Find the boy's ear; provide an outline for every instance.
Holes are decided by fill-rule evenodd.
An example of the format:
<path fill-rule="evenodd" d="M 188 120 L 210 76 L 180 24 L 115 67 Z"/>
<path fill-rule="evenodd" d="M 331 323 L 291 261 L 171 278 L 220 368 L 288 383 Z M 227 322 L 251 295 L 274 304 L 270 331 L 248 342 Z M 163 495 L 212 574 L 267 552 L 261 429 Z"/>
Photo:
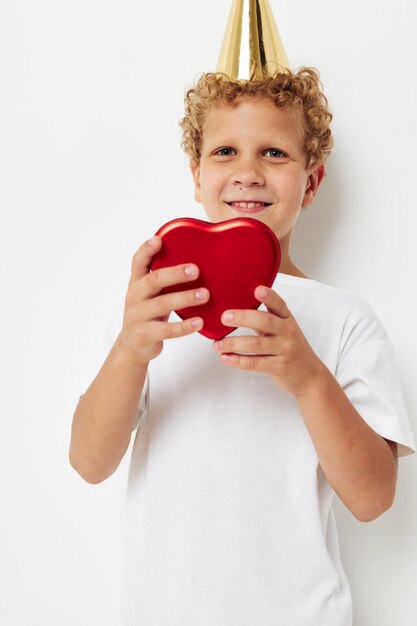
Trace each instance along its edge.
<path fill-rule="evenodd" d="M 325 166 L 322 162 L 321 164 L 315 166 L 310 172 L 307 179 L 307 183 L 302 205 L 304 207 L 311 205 L 313 203 L 319 187 L 326 174 Z"/>
<path fill-rule="evenodd" d="M 196 201 L 200 203 L 201 203 L 201 193 L 200 172 L 200 167 L 195 165 L 190 165 L 191 170 L 194 181 L 195 190 L 194 195 Z"/>

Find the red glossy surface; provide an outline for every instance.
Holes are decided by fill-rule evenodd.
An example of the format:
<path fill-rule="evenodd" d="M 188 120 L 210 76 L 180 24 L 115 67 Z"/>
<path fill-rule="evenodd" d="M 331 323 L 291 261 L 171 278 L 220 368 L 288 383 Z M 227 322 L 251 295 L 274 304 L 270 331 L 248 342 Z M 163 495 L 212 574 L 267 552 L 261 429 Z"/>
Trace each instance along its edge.
<path fill-rule="evenodd" d="M 198 316 L 204 318 L 204 327 L 198 332 L 211 339 L 219 339 L 232 332 L 235 328 L 223 325 L 220 318 L 225 309 L 257 309 L 261 303 L 254 297 L 254 289 L 261 284 L 271 287 L 280 266 L 281 254 L 278 240 L 272 230 L 260 221 L 253 218 L 237 218 L 217 223 L 212 223 L 190 218 L 179 218 L 166 223 L 155 234 L 162 238 L 163 247 L 154 257 L 151 264 L 151 270 L 184 263 L 194 263 L 200 268 L 200 275 L 195 281 L 187 282 L 164 289 L 164 293 L 191 289 L 204 286 L 209 290 L 211 296 L 208 302 L 202 305 L 184 308 L 175 312 L 183 319 Z"/>

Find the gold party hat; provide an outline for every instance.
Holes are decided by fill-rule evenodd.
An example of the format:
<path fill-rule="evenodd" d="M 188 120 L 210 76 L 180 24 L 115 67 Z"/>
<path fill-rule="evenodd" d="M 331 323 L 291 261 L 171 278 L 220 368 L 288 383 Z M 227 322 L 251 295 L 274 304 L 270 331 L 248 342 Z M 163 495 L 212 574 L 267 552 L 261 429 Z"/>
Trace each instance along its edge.
<path fill-rule="evenodd" d="M 275 74 L 277 71 L 285 73 L 290 69 L 287 56 L 276 25 L 268 0 L 233 0 L 228 22 L 217 66 L 217 72 L 223 72 L 233 80 L 245 79 L 258 80 L 266 76 Z"/>

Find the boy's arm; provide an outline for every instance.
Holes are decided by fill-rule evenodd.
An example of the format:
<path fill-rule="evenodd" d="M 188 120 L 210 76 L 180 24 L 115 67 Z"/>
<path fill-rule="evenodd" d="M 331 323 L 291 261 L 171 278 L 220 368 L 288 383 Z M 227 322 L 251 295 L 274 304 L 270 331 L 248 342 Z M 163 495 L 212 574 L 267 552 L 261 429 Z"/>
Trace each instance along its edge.
<path fill-rule="evenodd" d="M 206 303 L 210 296 L 206 288 L 192 289 L 164 294 L 160 293 L 165 287 L 193 281 L 198 277 L 199 269 L 193 265 L 186 264 L 158 269 L 150 273 L 149 268 L 152 258 L 162 248 L 162 240 L 157 236 L 140 246 L 133 258 L 131 275 L 125 302 L 123 327 L 100 371 L 86 392 L 80 399 L 73 418 L 69 456 L 71 465 L 87 482 L 98 483 L 106 479 L 116 470 L 128 447 L 147 371 L 149 361 L 161 354 L 164 340 L 185 336 L 202 329 L 204 319 L 195 317 L 179 322 L 167 322 L 171 311 Z"/>
<path fill-rule="evenodd" d="M 128 447 L 146 376 L 148 365 L 131 357 L 121 342 L 119 335 L 98 374 L 86 392 L 82 395 L 75 411 L 72 423 L 69 457 L 71 465 L 87 482 L 95 484 L 101 482 L 110 476 L 118 467 Z"/>
<path fill-rule="evenodd" d="M 253 328 L 258 336 L 229 336 L 214 344 L 214 348 L 220 352 L 222 362 L 226 365 L 242 369 L 260 371 L 269 374 L 277 386 L 294 395 L 316 450 L 321 466 L 328 480 L 341 499 L 358 520 L 370 522 L 390 507 L 394 499 L 397 475 L 396 444 L 389 444 L 369 426 L 354 407 L 336 379 L 314 352 L 284 301 L 274 290 L 261 286 L 255 290 L 255 297 L 267 307 L 267 311 L 253 310 L 237 310 L 224 312 L 221 320 L 225 325 Z"/>
<path fill-rule="evenodd" d="M 116 470 L 128 447 L 146 375 L 148 364 L 140 362 L 129 354 L 118 336 L 103 365 L 93 382 L 80 399 L 73 418 L 69 456 L 71 465 L 87 482 L 95 484 L 105 480 Z"/>
<path fill-rule="evenodd" d="M 356 410 L 331 372 L 323 364 L 323 371 L 309 387 L 295 397 L 319 458 L 321 466 L 327 478 L 340 498 L 358 520 L 365 522 L 371 521 L 390 508 L 394 500 L 396 487 L 398 467 L 396 443 L 385 440 L 368 425 Z"/>

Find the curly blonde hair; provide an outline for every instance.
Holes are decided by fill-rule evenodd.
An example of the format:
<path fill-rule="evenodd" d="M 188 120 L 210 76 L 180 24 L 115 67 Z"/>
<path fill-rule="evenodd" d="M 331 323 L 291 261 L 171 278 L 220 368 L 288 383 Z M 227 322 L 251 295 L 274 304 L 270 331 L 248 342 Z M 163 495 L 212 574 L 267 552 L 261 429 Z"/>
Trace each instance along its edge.
<path fill-rule="evenodd" d="M 204 122 L 210 109 L 218 103 L 230 103 L 240 96 L 269 98 L 278 107 L 295 111 L 302 126 L 304 139 L 304 151 L 306 158 L 306 169 L 325 162 L 329 155 L 333 146 L 332 134 L 329 126 L 333 116 L 328 109 L 328 102 L 322 90 L 322 85 L 319 79 L 319 72 L 315 68 L 303 66 L 294 73 L 289 70 L 285 73 L 276 72 L 273 76 L 268 76 L 260 80 L 231 80 L 226 74 L 219 72 L 202 74 L 196 83 L 185 93 L 185 115 L 179 122 L 182 129 L 182 147 L 189 156 L 191 166 L 197 166 L 200 161 Z"/>

